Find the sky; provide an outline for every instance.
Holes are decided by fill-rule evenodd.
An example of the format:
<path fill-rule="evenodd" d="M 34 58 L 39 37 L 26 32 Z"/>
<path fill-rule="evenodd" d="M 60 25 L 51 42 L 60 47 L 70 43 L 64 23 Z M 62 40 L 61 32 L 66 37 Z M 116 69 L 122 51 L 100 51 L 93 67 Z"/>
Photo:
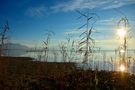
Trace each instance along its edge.
<path fill-rule="evenodd" d="M 132 38 L 129 43 L 130 48 L 134 48 L 135 44 L 135 13 L 135 0 L 0 0 L 0 29 L 1 29 L 4 23 L 8 20 L 10 29 L 9 30 L 8 34 L 10 41 L 10 42 L 17 43 L 29 46 L 30 47 L 38 46 L 42 46 L 43 42 L 42 41 L 46 38 L 45 34 L 48 30 L 52 31 L 56 34 L 55 35 L 51 37 L 54 45 L 58 44 L 62 41 L 66 40 L 67 34 L 72 34 L 74 39 L 79 39 L 79 35 L 85 30 L 85 28 L 78 30 L 79 27 L 86 23 L 86 19 L 82 16 L 80 19 L 76 19 L 81 15 L 75 11 L 77 10 L 85 14 L 89 9 L 90 14 L 91 13 L 96 13 L 99 17 L 97 21 L 94 25 L 94 29 L 92 34 L 92 38 L 95 39 L 96 43 L 96 47 L 100 47 L 104 49 L 112 49 L 117 48 L 119 44 L 118 39 L 116 33 L 117 24 L 118 22 L 121 18 L 126 16 L 128 18 L 130 25 Z"/>

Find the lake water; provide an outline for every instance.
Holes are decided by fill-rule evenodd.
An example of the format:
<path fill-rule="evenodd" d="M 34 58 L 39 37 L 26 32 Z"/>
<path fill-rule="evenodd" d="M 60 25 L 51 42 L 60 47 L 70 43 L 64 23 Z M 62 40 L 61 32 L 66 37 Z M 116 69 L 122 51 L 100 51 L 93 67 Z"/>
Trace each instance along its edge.
<path fill-rule="evenodd" d="M 34 58 L 34 61 L 41 61 L 56 62 L 76 62 L 78 67 L 82 67 L 81 68 L 83 67 L 85 69 L 92 68 L 94 70 L 98 65 L 99 69 L 100 70 L 115 71 L 119 71 L 119 62 L 114 53 L 107 53 L 106 55 L 102 53 L 95 53 L 90 56 L 89 55 L 89 59 L 87 63 L 88 64 L 82 64 L 83 60 L 83 56 L 84 58 L 83 54 L 76 53 L 78 54 L 73 53 L 71 54 L 73 55 L 69 55 L 72 53 L 69 52 L 66 54 L 65 55 L 64 59 L 61 52 L 60 54 L 60 51 L 55 51 L 55 53 L 50 51 L 48 54 L 48 57 L 46 61 L 45 57 L 46 59 L 45 54 L 46 53 L 40 52 L 28 52 L 25 54 L 21 56 L 31 57 Z M 131 61 L 128 69 L 128 72 L 133 73 L 135 73 L 135 62 L 133 61 Z"/>

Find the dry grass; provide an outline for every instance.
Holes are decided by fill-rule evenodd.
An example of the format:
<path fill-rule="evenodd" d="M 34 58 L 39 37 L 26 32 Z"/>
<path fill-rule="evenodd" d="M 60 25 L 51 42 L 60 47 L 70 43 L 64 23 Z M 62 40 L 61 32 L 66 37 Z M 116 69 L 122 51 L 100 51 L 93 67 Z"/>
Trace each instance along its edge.
<path fill-rule="evenodd" d="M 62 62 L 64 63 L 52 62 L 39 62 L 35 61 L 34 63 L 31 58 L 15 57 L 5 57 L 7 58 L 0 57 L 0 89 L 3 90 L 85 90 L 83 89 L 90 90 L 96 90 L 94 89 L 103 90 L 122 90 L 120 89 L 129 90 L 134 90 L 135 88 L 135 77 L 134 75 L 130 75 L 126 73 L 120 74 L 122 73 L 116 72 L 108 72 L 104 71 L 96 72 L 91 70 L 87 70 L 77 69 L 76 70 L 75 63 L 70 63 Z M 95 73 L 97 73 L 98 83 L 98 84 L 95 88 Z"/>

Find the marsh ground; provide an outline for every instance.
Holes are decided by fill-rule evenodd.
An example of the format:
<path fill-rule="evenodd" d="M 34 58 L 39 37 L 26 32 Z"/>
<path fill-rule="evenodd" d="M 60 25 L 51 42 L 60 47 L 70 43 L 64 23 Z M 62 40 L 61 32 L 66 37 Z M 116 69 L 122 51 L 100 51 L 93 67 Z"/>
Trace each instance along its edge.
<path fill-rule="evenodd" d="M 80 68 L 76 68 L 75 65 L 75 63 L 68 63 L 48 62 L 44 62 L 32 61 L 32 59 L 31 58 L 17 57 L 0 57 L 0 89 L 3 90 L 85 90 L 123 90 L 135 90 L 135 76 L 128 73 L 113 72 L 105 71 L 100 71 L 84 70 Z"/>

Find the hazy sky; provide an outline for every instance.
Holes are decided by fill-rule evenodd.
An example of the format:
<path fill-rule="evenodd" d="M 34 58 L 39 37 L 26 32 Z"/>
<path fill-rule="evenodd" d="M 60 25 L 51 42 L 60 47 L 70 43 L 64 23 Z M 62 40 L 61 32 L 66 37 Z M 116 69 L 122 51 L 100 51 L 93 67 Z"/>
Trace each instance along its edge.
<path fill-rule="evenodd" d="M 95 23 L 94 28 L 94 30 L 98 31 L 100 33 L 94 33 L 92 34 L 93 38 L 97 41 L 96 46 L 99 46 L 103 48 L 106 48 L 113 49 L 109 47 L 117 47 L 117 39 L 115 34 L 116 32 L 116 27 L 117 23 L 120 19 L 122 17 L 126 16 L 129 20 L 132 32 L 132 37 L 133 37 L 130 43 L 132 43 L 132 48 L 135 44 L 135 39 L 134 41 L 135 36 L 135 32 L 134 28 L 135 24 L 135 0 L 0 0 L 0 24 L 1 28 L 2 26 L 8 19 L 9 23 L 9 28 L 10 26 L 9 36 L 11 40 L 11 42 L 20 43 L 26 45 L 32 46 L 37 45 L 39 46 L 42 45 L 42 40 L 44 40 L 46 31 L 47 30 L 53 31 L 56 34 L 52 38 L 55 43 L 56 44 L 62 40 L 66 40 L 66 34 L 69 33 L 73 34 L 75 39 L 79 37 L 79 34 L 84 30 L 78 30 L 77 32 L 77 28 L 84 24 L 85 24 L 85 18 L 82 18 L 78 20 L 75 19 L 80 16 L 75 10 L 78 10 L 82 12 L 86 12 L 87 9 L 89 9 L 91 13 L 95 13 L 101 18 Z"/>

